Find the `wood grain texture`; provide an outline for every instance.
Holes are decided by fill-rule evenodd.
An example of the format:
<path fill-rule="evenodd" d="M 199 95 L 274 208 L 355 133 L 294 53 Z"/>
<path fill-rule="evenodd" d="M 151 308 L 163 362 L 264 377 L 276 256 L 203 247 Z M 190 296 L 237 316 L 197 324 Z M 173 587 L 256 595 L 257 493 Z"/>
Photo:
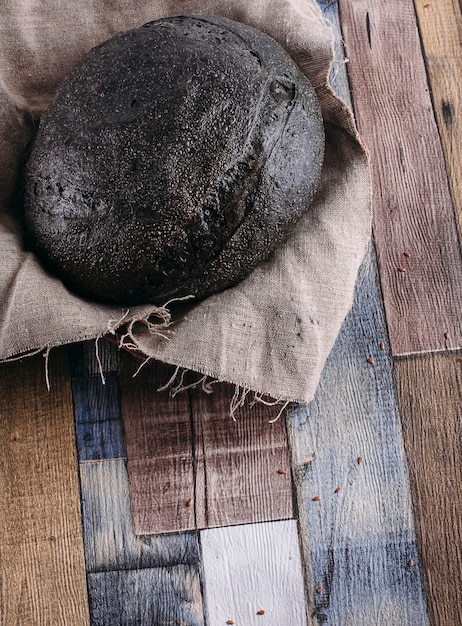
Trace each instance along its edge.
<path fill-rule="evenodd" d="M 408 458 L 416 518 L 416 525 L 420 543 L 431 623 L 435 626 L 451 626 L 462 623 L 462 598 L 460 592 L 462 585 L 462 514 L 462 502 L 460 488 L 462 481 L 462 449 L 461 445 L 462 403 L 462 363 L 452 354 L 439 354 L 416 358 L 400 359 L 395 361 L 395 372 L 402 418 L 404 437 Z"/>
<path fill-rule="evenodd" d="M 87 568 L 90 573 L 115 570 L 152 568 L 182 564 L 191 564 L 198 563 L 200 558 L 197 533 L 180 533 L 169 535 L 137 537 L 134 532 L 130 508 L 128 477 L 125 459 L 116 459 L 100 462 L 81 463 L 80 468 L 82 499 L 82 508 Z"/>
<path fill-rule="evenodd" d="M 415 0 L 415 4 L 433 97 L 434 108 L 440 133 L 452 195 L 458 223 L 459 235 L 462 239 L 462 178 L 460 174 L 460 165 L 462 161 L 462 12 L 459 0 Z"/>
<path fill-rule="evenodd" d="M 299 517 L 305 557 L 310 611 L 316 624 L 352 624 L 359 626 L 382 624 L 388 626 L 422 626 L 427 624 L 426 608 L 422 587 L 406 465 L 399 417 L 396 407 L 387 335 L 376 282 L 376 268 L 369 254 L 361 268 L 353 308 L 345 321 L 325 368 L 314 400 L 307 406 L 294 406 L 289 413 L 289 429 L 298 494 Z M 409 567 L 409 559 L 415 564 Z"/>
<path fill-rule="evenodd" d="M 233 385 L 215 384 L 210 395 L 199 389 L 182 392 L 173 398 L 157 389 L 171 377 L 172 369 L 159 363 L 147 364 L 134 379 L 130 376 L 137 364 L 132 358 L 121 354 L 121 372 L 122 408 L 127 444 L 127 453 L 135 531 L 143 535 L 288 518 L 293 517 L 292 487 L 286 429 L 283 419 L 270 424 L 281 408 L 257 403 L 251 409 L 249 400 L 235 412 L 235 422 L 230 416 L 230 407 L 235 390 Z"/>
<path fill-rule="evenodd" d="M 71 396 L 63 350 L 52 350 L 49 360 L 50 392 L 45 386 L 44 358 L 40 355 L 19 362 L 0 365 L 0 435 L 2 443 L 0 454 L 0 565 L 1 576 L 0 619 L 1 624 L 82 626 L 89 623 L 78 484 Z"/>
<path fill-rule="evenodd" d="M 370 151 L 373 185 L 374 230 L 392 352 L 396 355 L 460 348 L 462 344 L 461 321 L 462 299 L 462 266 L 455 219 L 438 130 L 435 122 L 412 0 L 395 0 L 387 2 L 380 0 L 340 0 L 340 17 L 349 61 L 348 66 L 358 127 Z"/>
<path fill-rule="evenodd" d="M 271 423 L 280 411 L 280 406 L 267 406 L 257 402 L 251 409 L 249 400 L 236 411 L 234 422 L 229 413 L 235 387 L 228 384 L 214 385 L 214 392 L 208 395 L 200 390 L 191 390 L 191 401 L 195 438 L 195 464 L 196 528 L 205 528 L 293 518 L 292 482 L 285 422 L 283 418 Z"/>
<path fill-rule="evenodd" d="M 97 340 L 91 340 L 74 343 L 67 346 L 67 350 L 70 374 L 74 377 L 89 376 L 95 375 L 101 377 L 110 372 L 117 372 L 118 368 L 118 350 L 117 346 L 104 339 Z"/>
<path fill-rule="evenodd" d="M 180 565 L 176 567 L 166 568 L 103 572 L 89 575 L 89 596 L 92 615 L 92 626 L 125 626 L 129 625 L 152 626 L 200 626 L 204 625 L 199 570 L 197 566 Z"/>
<path fill-rule="evenodd" d="M 71 381 L 75 415 L 76 437 L 79 461 L 119 458 L 124 458 L 126 454 L 120 405 L 118 380 L 117 373 L 105 373 L 105 380 L 104 385 L 99 375 L 88 375 L 84 377 L 72 377 Z"/>
<path fill-rule="evenodd" d="M 231 619 L 236 625 L 255 626 L 280 626 L 284 625 L 303 626 L 307 623 L 304 589 L 296 522 L 292 520 L 205 530 L 200 533 L 203 557 L 204 585 L 208 616 L 208 623 L 212 626 L 224 624 Z M 259 611 L 264 611 L 264 614 L 257 615 Z"/>
<path fill-rule="evenodd" d="M 133 379 L 133 373 L 139 364 L 131 355 L 121 354 L 119 377 L 121 391 L 122 413 L 125 428 L 132 511 L 136 535 L 153 534 L 195 529 L 194 502 L 193 436 L 188 394 L 182 393 L 170 399 L 168 391 L 158 393 L 157 389 L 168 381 L 174 368 L 156 362 L 148 363 Z"/>

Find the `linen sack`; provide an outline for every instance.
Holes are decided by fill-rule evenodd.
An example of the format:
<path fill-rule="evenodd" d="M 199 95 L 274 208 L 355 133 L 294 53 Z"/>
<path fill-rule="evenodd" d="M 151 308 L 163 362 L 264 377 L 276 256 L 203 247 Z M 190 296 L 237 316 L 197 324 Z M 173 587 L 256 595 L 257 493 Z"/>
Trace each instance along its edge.
<path fill-rule="evenodd" d="M 98 2 L 81 0 L 77 3 L 57 3 L 52 0 L 3 0 L 0 12 L 0 360 L 77 341 L 101 337 L 109 333 L 145 355 L 212 378 L 283 401 L 309 402 L 313 396 L 324 364 L 352 302 L 356 274 L 364 254 L 370 231 L 370 186 L 367 160 L 348 107 L 335 97 L 326 83 L 332 60 L 332 34 L 314 0 L 152 0 L 110 0 Z M 237 286 L 191 306 L 176 319 L 171 319 L 168 307 L 159 309 L 151 305 L 123 308 L 96 304 L 71 294 L 57 278 L 47 273 L 33 253 L 24 251 L 15 192 L 22 156 L 57 88 L 90 49 L 115 34 L 164 16 L 190 13 L 219 15 L 249 24 L 272 36 L 287 50 L 314 86 L 322 107 L 326 136 L 326 149 L 321 186 L 315 202 L 302 219 L 295 234 L 271 258 Z"/>

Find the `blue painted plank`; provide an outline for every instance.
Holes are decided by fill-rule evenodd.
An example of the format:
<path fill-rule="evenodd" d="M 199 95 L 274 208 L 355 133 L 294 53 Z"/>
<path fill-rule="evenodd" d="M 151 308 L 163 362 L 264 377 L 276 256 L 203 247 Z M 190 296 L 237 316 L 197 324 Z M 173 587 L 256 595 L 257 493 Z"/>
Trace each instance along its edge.
<path fill-rule="evenodd" d="M 198 533 L 187 533 L 158 536 L 136 536 L 133 529 L 126 464 L 126 450 L 121 415 L 119 384 L 111 346 L 97 361 L 91 341 L 68 347 L 73 397 L 81 492 L 81 504 L 91 624 L 116 626 L 120 624 L 190 624 L 194 626 L 203 624 L 202 598 L 199 571 L 200 552 Z"/>
<path fill-rule="evenodd" d="M 92 626 L 166 626 L 170 625 L 199 626 L 204 625 L 201 590 L 201 584 L 198 566 L 182 565 L 170 568 L 104 572 L 88 575 L 88 585 Z"/>
<path fill-rule="evenodd" d="M 289 416 L 294 471 L 298 491 L 300 519 L 309 586 L 309 600 L 313 615 L 319 624 L 367 626 L 380 623 L 389 626 L 422 626 L 427 624 L 426 604 L 422 587 L 401 426 L 395 397 L 384 315 L 379 297 L 376 266 L 371 250 L 361 268 L 353 308 L 345 322 L 324 370 L 316 396 L 309 406 L 292 407 Z"/>
<path fill-rule="evenodd" d="M 97 341 L 93 340 L 78 342 L 67 346 L 67 350 L 70 373 L 72 377 L 95 375 L 101 376 L 101 373 L 116 372 L 118 367 L 118 350 L 117 346 L 102 338 Z"/>
<path fill-rule="evenodd" d="M 73 396 L 77 445 L 79 461 L 119 458 L 126 456 L 126 452 L 121 415 L 119 386 L 117 375 L 113 373 L 105 374 L 105 385 L 98 375 L 71 378 L 72 392 Z"/>

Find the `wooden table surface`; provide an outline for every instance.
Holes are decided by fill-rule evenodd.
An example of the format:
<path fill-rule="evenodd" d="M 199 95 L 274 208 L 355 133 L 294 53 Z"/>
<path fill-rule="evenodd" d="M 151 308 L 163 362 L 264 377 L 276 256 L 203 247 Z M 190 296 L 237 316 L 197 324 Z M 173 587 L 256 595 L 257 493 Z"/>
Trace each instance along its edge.
<path fill-rule="evenodd" d="M 457 626 L 462 623 L 462 420 L 462 271 L 460 237 L 462 226 L 462 10 L 458 0 L 318 0 L 336 36 L 336 57 L 331 78 L 334 88 L 352 107 L 372 160 L 374 238 L 360 271 L 354 303 L 326 365 L 315 399 L 307 406 L 293 405 L 276 421 L 279 407 L 245 403 L 231 420 L 228 410 L 235 388 L 216 384 L 211 389 L 192 389 L 176 394 L 155 391 L 174 373 L 170 367 L 149 363 L 133 378 L 139 362 L 103 341 L 89 342 L 53 350 L 48 359 L 49 392 L 46 385 L 43 355 L 0 365 L 0 619 L 2 625 L 240 625 Z"/>

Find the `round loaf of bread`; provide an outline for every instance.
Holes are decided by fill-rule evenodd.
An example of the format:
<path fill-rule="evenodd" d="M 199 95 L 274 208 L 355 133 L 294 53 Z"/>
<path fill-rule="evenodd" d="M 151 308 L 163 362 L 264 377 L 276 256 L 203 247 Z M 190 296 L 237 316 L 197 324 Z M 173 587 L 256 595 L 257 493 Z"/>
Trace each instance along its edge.
<path fill-rule="evenodd" d="M 288 236 L 313 199 L 320 178 L 324 148 L 324 135 L 321 111 L 313 88 L 286 52 L 273 39 L 248 26 L 222 18 L 206 16 L 181 16 L 161 19 L 116 36 L 91 50 L 60 89 L 43 118 L 26 166 L 24 216 L 30 244 L 47 267 L 72 290 L 88 299 L 119 304 L 164 304 L 168 299 L 192 295 L 199 299 L 229 287 L 243 279 Z"/>

